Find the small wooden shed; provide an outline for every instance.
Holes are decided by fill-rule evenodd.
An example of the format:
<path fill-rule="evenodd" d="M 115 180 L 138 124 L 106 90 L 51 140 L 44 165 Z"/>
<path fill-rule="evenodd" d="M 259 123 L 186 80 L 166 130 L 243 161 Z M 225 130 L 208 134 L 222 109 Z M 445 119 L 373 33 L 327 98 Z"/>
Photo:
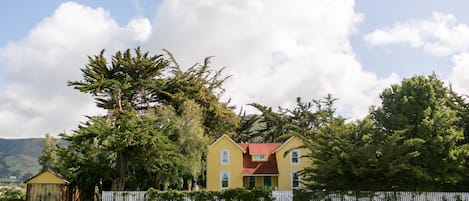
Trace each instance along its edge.
<path fill-rule="evenodd" d="M 69 182 L 64 179 L 58 174 L 50 170 L 46 170 L 34 176 L 25 182 L 27 186 L 26 193 L 26 201 L 67 201 L 68 196 L 67 195 L 68 191 L 67 187 Z"/>

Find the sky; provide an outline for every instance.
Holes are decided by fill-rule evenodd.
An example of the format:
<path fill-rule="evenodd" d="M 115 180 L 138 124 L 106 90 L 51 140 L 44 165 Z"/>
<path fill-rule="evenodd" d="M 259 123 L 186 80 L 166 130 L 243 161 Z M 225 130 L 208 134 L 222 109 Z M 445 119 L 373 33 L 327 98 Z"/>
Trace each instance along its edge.
<path fill-rule="evenodd" d="M 396 0 L 392 1 L 376 0 L 290 0 L 251 0 L 247 1 L 231 0 L 129 0 L 111 1 L 107 0 L 47 1 L 18 0 L 0 2 L 0 138 L 16 138 L 43 137 L 47 133 L 55 136 L 62 132 L 70 133 L 86 120 L 85 116 L 101 114 L 90 95 L 81 93 L 66 85 L 67 80 L 81 80 L 80 68 L 86 65 L 88 56 L 97 54 L 104 48 L 108 56 L 117 51 L 139 47 L 153 54 L 163 54 L 162 49 L 167 49 L 173 53 L 181 66 L 189 67 L 209 56 L 214 56 L 211 66 L 215 69 L 226 67 L 224 74 L 233 76 L 224 84 L 226 91 L 223 97 L 237 107 L 254 112 L 247 104 L 254 102 L 273 107 L 293 107 L 297 96 L 306 101 L 318 99 L 330 94 L 339 99 L 336 105 L 338 114 L 352 120 L 365 117 L 372 105 L 380 105 L 379 95 L 382 90 L 411 76 L 437 74 L 439 78 L 452 85 L 460 93 L 469 94 L 469 13 L 464 9 L 469 7 L 469 1 L 453 0 Z"/>

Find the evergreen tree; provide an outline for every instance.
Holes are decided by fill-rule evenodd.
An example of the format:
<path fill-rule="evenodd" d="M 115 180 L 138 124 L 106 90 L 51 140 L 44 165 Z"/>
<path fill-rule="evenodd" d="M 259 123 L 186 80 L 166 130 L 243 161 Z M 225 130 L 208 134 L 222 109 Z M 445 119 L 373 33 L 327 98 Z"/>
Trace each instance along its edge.
<path fill-rule="evenodd" d="M 82 197 L 92 198 L 95 186 L 102 188 L 110 186 L 112 190 L 126 190 L 147 189 L 151 187 L 161 189 L 180 188 L 184 177 L 188 182 L 188 187 L 199 178 L 205 167 L 203 157 L 211 137 L 234 131 L 239 121 L 227 103 L 220 102 L 220 96 L 223 91 L 222 84 L 225 79 L 220 79 L 221 71 L 212 71 L 209 67 L 209 58 L 206 59 L 203 65 L 196 65 L 186 71 L 181 70 L 171 54 L 167 52 L 171 59 L 165 59 L 163 55 L 150 56 L 148 52 L 142 53 L 138 47 L 133 55 L 130 50 L 114 54 L 109 64 L 103 53 L 89 58 L 89 62 L 82 70 L 84 79 L 77 81 L 71 81 L 67 84 L 82 92 L 91 94 L 95 98 L 97 106 L 106 110 L 106 115 L 89 117 L 88 121 L 80 125 L 73 135 L 61 134 L 63 139 L 70 142 L 70 146 L 60 148 L 58 152 L 62 161 L 56 167 L 76 186 L 80 186 Z"/>
<path fill-rule="evenodd" d="M 41 154 L 38 159 L 39 164 L 42 166 L 42 170 L 46 170 L 54 168 L 56 165 L 58 160 L 57 149 L 58 144 L 57 143 L 57 139 L 51 136 L 47 133 L 43 141 L 44 143 L 43 150 Z"/>
<path fill-rule="evenodd" d="M 388 136 L 397 136 L 403 140 L 401 145 L 411 145 L 412 149 L 408 153 L 416 153 L 418 156 L 411 159 L 409 164 L 413 170 L 413 174 L 408 177 L 402 177 L 404 180 L 398 183 L 410 183 L 415 187 L 421 189 L 432 189 L 437 190 L 447 185 L 452 185 L 456 183 L 461 179 L 461 175 L 457 173 L 461 167 L 461 162 L 455 154 L 460 148 L 458 145 L 463 138 L 463 130 L 457 126 L 458 119 L 456 111 L 448 107 L 448 90 L 443 84 L 435 75 L 427 76 L 416 76 L 408 79 L 404 79 L 400 85 L 393 85 L 381 94 L 382 106 L 372 112 L 375 119 L 381 130 L 379 131 Z"/>

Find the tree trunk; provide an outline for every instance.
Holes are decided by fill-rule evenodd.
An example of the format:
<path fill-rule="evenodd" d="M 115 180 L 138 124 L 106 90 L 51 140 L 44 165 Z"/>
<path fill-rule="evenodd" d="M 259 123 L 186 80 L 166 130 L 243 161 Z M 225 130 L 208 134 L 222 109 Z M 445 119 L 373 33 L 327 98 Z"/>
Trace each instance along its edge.
<path fill-rule="evenodd" d="M 115 178 L 113 179 L 112 184 L 112 188 L 111 186 L 112 191 L 121 191 L 125 190 L 125 180 L 127 169 L 128 164 L 125 158 L 121 152 L 119 152 L 117 153 L 116 164 L 117 174 Z"/>
<path fill-rule="evenodd" d="M 192 178 L 190 178 L 186 180 L 187 185 L 187 189 L 188 191 L 192 191 Z"/>

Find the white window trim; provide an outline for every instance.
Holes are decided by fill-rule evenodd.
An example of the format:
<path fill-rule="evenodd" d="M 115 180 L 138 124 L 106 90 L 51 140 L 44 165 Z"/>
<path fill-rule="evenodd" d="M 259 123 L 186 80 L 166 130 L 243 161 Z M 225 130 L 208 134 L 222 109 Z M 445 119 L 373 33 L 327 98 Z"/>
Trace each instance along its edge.
<path fill-rule="evenodd" d="M 290 181 L 291 187 L 291 189 L 299 189 L 301 185 L 301 177 L 298 173 L 298 171 L 291 171 L 290 177 L 291 183 Z M 298 187 L 294 187 L 293 184 L 293 180 L 294 174 L 298 174 Z"/>
<path fill-rule="evenodd" d="M 230 172 L 228 171 L 221 171 L 220 174 L 220 181 L 219 179 L 220 185 L 220 189 L 225 189 L 230 187 Z M 228 185 L 227 187 L 223 187 L 223 174 L 226 173 L 228 177 Z"/>
<path fill-rule="evenodd" d="M 290 153 L 290 164 L 296 166 L 300 165 L 300 157 L 301 159 L 300 150 L 298 149 L 293 149 L 295 150 L 291 150 Z M 298 160 L 295 164 L 293 161 L 293 152 L 296 152 L 297 154 Z"/>
<path fill-rule="evenodd" d="M 220 152 L 220 164 L 223 165 L 229 165 L 230 163 L 230 151 L 227 149 L 221 149 Z M 226 152 L 227 152 L 227 161 L 226 164 L 223 160 L 223 153 Z"/>
<path fill-rule="evenodd" d="M 266 154 L 254 154 L 256 155 L 252 155 L 252 161 L 266 161 L 268 160 L 268 156 L 267 158 Z M 262 155 L 263 159 L 255 158 L 257 157 L 255 156 L 260 157 L 261 157 Z"/>

